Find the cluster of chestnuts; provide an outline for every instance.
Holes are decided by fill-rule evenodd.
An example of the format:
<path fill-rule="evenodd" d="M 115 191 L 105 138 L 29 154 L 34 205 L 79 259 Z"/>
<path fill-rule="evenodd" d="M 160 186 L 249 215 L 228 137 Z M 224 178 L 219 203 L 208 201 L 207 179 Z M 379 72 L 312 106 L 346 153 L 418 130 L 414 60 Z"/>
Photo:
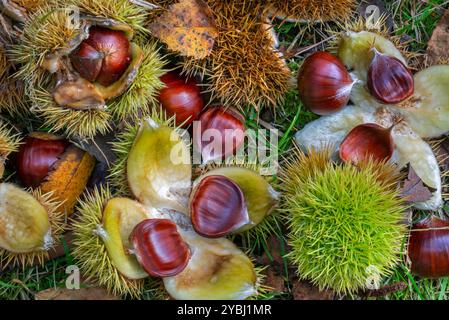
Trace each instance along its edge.
<path fill-rule="evenodd" d="M 348 31 L 338 39 L 337 56 L 327 52 L 317 52 L 307 58 L 299 72 L 298 79 L 299 94 L 306 108 L 323 117 L 307 125 L 297 133 L 296 138 L 298 145 L 305 149 L 312 148 L 320 149 L 327 145 L 331 145 L 339 159 L 346 163 L 356 165 L 371 159 L 382 162 L 391 162 L 399 168 L 409 165 L 423 183 L 433 194 L 427 201 L 416 200 L 413 205 L 420 209 L 439 211 L 442 206 L 440 169 L 432 149 L 422 138 L 437 138 L 449 131 L 446 102 L 448 98 L 447 91 L 444 87 L 449 82 L 449 70 L 447 65 L 436 65 L 413 74 L 407 64 L 406 60 L 392 42 L 380 35 L 365 31 L 356 32 Z M 449 275 L 448 221 L 431 215 L 416 223 L 412 227 L 409 239 L 408 250 L 412 272 L 420 276 L 434 278 Z"/>

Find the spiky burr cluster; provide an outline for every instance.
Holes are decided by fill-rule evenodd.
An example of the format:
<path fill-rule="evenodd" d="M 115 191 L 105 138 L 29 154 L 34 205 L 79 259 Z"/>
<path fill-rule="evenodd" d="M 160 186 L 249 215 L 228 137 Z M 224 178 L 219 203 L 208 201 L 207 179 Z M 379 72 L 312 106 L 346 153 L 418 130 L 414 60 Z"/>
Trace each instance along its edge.
<path fill-rule="evenodd" d="M 183 64 L 184 71 L 189 74 L 197 74 L 208 77 L 208 84 L 207 88 L 215 99 L 225 104 L 241 108 L 252 106 L 258 109 L 265 106 L 275 106 L 281 104 L 288 89 L 291 73 L 282 55 L 275 47 L 270 21 L 273 17 L 312 20 L 335 20 L 344 18 L 348 16 L 354 3 L 353 0 L 328 1 L 306 0 L 286 1 L 246 0 L 228 1 L 206 0 L 212 10 L 219 30 L 219 35 L 210 56 L 202 60 L 187 59 Z M 166 0 L 154 2 L 165 9 L 175 1 Z M 155 11 L 149 16 L 150 22 L 157 16 L 159 12 Z"/>
<path fill-rule="evenodd" d="M 98 133 L 105 133 L 110 130 L 114 122 L 126 119 L 134 119 L 148 112 L 156 102 L 155 96 L 163 83 L 158 79 L 164 72 L 163 68 L 165 63 L 158 54 L 155 43 L 148 41 L 145 37 L 144 24 L 146 15 L 144 9 L 124 0 L 110 1 L 102 0 L 98 1 L 82 0 L 58 1 L 52 0 L 36 8 L 25 21 L 17 43 L 13 43 L 8 51 L 11 61 L 18 67 L 14 78 L 21 80 L 31 101 L 31 111 L 44 120 L 44 124 L 53 131 L 65 132 L 67 136 L 91 137 Z M 101 107 L 89 107 L 82 110 L 67 106 L 59 101 L 54 92 L 63 85 L 74 81 L 78 85 L 74 71 L 68 62 L 70 55 L 87 36 L 92 25 L 98 25 L 125 32 L 131 44 L 131 63 L 126 71 L 117 82 L 110 86 L 90 88 L 97 94 L 99 90 L 106 104 Z M 79 26 L 70 24 L 71 14 L 67 8 L 78 7 L 82 16 Z"/>

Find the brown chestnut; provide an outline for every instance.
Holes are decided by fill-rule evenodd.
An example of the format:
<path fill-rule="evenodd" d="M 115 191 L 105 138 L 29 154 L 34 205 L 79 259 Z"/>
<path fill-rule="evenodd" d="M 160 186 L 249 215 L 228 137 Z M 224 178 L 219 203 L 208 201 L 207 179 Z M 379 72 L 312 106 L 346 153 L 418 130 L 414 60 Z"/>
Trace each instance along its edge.
<path fill-rule="evenodd" d="M 190 203 L 190 213 L 192 224 L 196 232 L 203 236 L 211 238 L 218 238 L 234 232 L 251 223 L 243 193 L 239 186 L 233 181 L 225 176 L 217 175 L 211 175 L 202 179 L 192 192 Z"/>
<path fill-rule="evenodd" d="M 136 225 L 130 236 L 130 242 L 133 247 L 133 251 L 136 256 L 138 261 L 146 272 L 152 276 L 163 277 L 170 277 L 182 272 L 187 265 L 189 261 L 191 253 L 189 247 L 178 232 L 177 227 L 171 220 L 165 219 L 147 219 Z"/>
<path fill-rule="evenodd" d="M 222 106 L 215 106 L 208 109 L 200 115 L 199 119 L 194 125 L 194 132 L 193 139 L 195 146 L 201 153 L 204 163 L 211 161 L 222 159 L 235 155 L 237 150 L 243 145 L 245 137 L 245 130 L 244 117 L 238 112 L 232 109 L 227 109 Z"/>
<path fill-rule="evenodd" d="M 28 135 L 25 139 L 24 143 L 20 146 L 18 154 L 16 158 L 16 164 L 18 175 L 23 184 L 27 187 L 37 188 L 48 174 L 53 165 L 57 162 L 70 143 L 65 139 L 61 137 L 41 132 L 35 132 Z"/>
<path fill-rule="evenodd" d="M 408 250 L 408 254 L 411 261 L 411 270 L 413 273 L 422 277 L 435 278 L 449 276 L 449 222 L 438 218 L 434 216 L 431 216 L 413 225 L 410 235 Z"/>
<path fill-rule="evenodd" d="M 311 55 L 305 60 L 298 73 L 298 84 L 299 96 L 306 107 L 311 111 L 319 115 L 328 115 L 337 112 L 347 105 L 350 98 L 351 89 L 355 83 L 346 69 L 343 63 L 335 56 L 327 52 L 317 52 Z"/>
<path fill-rule="evenodd" d="M 165 87 L 160 90 L 158 99 L 162 106 L 167 112 L 167 114 L 171 116 L 175 115 L 177 125 L 185 124 L 183 126 L 188 126 L 199 117 L 204 105 L 204 102 L 199 88 L 196 82 L 193 78 L 186 78 L 174 71 L 172 71 L 165 74 L 161 77 L 161 81 L 164 83 Z"/>
<path fill-rule="evenodd" d="M 394 143 L 391 134 L 392 127 L 386 129 L 374 123 L 368 123 L 357 126 L 350 131 L 341 144 L 339 150 L 340 159 L 346 162 L 357 163 L 368 160 L 370 158 L 376 161 L 387 161 L 392 157 L 394 150 Z"/>
<path fill-rule="evenodd" d="M 409 69 L 399 59 L 382 53 L 374 48 L 374 56 L 369 68 L 368 73 L 367 87 L 370 94 L 383 104 L 396 104 L 402 102 L 414 94 L 414 80 L 413 75 Z"/>
<path fill-rule="evenodd" d="M 35 188 L 40 187 L 43 193 L 52 192 L 55 199 L 65 203 L 59 208 L 68 214 L 72 213 L 78 198 L 84 190 L 95 165 L 95 159 L 85 151 L 73 145 L 64 138 L 43 132 L 35 132 L 28 135 L 25 139 L 25 143 L 20 146 L 15 162 L 19 178 L 24 186 Z"/>
<path fill-rule="evenodd" d="M 131 62 L 131 52 L 129 39 L 123 31 L 113 30 L 107 28 L 94 26 L 89 29 L 89 37 L 80 44 L 78 48 L 74 50 L 70 56 L 71 61 L 74 68 L 83 78 L 91 82 L 97 82 L 104 86 L 109 86 L 118 80 L 124 74 Z"/>

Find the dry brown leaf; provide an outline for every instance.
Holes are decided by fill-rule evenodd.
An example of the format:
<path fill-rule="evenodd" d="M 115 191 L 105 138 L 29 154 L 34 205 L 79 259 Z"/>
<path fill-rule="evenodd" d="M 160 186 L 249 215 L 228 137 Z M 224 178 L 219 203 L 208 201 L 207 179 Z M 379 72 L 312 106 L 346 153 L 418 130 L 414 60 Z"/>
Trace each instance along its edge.
<path fill-rule="evenodd" d="M 149 28 L 153 35 L 158 38 L 167 45 L 169 49 L 179 52 L 183 55 L 200 59 L 207 57 L 210 53 L 214 45 L 215 39 L 218 35 L 218 32 L 212 12 L 209 6 L 202 0 L 181 0 L 180 2 L 170 6 L 166 12 L 150 24 Z"/>
<path fill-rule="evenodd" d="M 285 292 L 286 290 L 285 282 L 283 277 L 277 274 L 273 269 L 274 268 L 266 268 L 263 273 L 265 277 L 264 280 L 263 284 L 273 289 L 273 291 L 278 292 Z"/>
<path fill-rule="evenodd" d="M 431 38 L 428 43 L 427 54 L 427 64 L 432 65 L 442 63 L 447 63 L 449 60 L 449 12 L 447 10 L 434 30 Z"/>
<path fill-rule="evenodd" d="M 95 287 L 89 288 L 84 288 L 72 290 L 63 288 L 52 288 L 45 290 L 39 292 L 35 294 L 35 299 L 38 300 L 119 300 L 120 297 L 109 294 L 106 289 Z"/>
<path fill-rule="evenodd" d="M 426 186 L 425 186 L 423 182 L 419 177 L 411 166 L 409 166 L 409 170 L 408 177 L 404 182 L 401 192 L 401 196 L 405 198 L 408 202 L 423 202 L 428 200 L 432 198 L 432 193 L 430 189 Z"/>

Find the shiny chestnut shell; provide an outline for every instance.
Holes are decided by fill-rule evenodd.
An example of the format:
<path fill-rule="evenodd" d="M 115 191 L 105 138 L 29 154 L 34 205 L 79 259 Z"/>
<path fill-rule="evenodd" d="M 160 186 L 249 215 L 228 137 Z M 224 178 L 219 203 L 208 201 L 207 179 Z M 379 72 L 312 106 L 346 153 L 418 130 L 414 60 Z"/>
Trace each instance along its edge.
<path fill-rule="evenodd" d="M 223 160 L 230 156 L 235 155 L 237 150 L 243 145 L 245 137 L 245 126 L 243 116 L 238 112 L 232 109 L 228 109 L 222 106 L 214 106 L 204 111 L 200 116 L 198 120 L 194 125 L 194 142 L 196 147 L 202 154 L 204 162 L 212 160 Z M 217 130 L 217 139 L 220 138 L 220 141 L 215 141 L 215 136 L 210 137 L 205 135 L 210 129 Z M 212 146 L 210 150 L 206 149 Z"/>
<path fill-rule="evenodd" d="M 188 264 L 191 254 L 189 247 L 178 232 L 176 224 L 167 219 L 148 219 L 139 223 L 133 230 L 130 236 L 130 243 L 132 244 L 134 253 L 138 261 L 146 272 L 152 276 L 161 277 L 171 277 L 183 271 Z"/>
<path fill-rule="evenodd" d="M 367 87 L 370 94 L 383 104 L 396 104 L 402 102 L 414 94 L 414 80 L 413 75 L 409 69 L 397 58 L 383 54 L 374 49 L 374 57 L 368 70 L 368 74 Z"/>
<path fill-rule="evenodd" d="M 449 222 L 438 218 L 434 216 L 431 216 L 413 225 L 410 235 L 408 250 L 408 254 L 411 261 L 411 270 L 413 273 L 422 277 L 431 278 L 445 277 L 449 275 Z"/>
<path fill-rule="evenodd" d="M 203 236 L 211 238 L 218 238 L 233 233 L 251 222 L 248 213 L 246 204 L 243 193 L 239 186 L 233 181 L 225 176 L 217 175 L 212 175 L 203 178 L 194 188 L 190 201 L 190 214 L 192 224 L 196 232 Z"/>
<path fill-rule="evenodd" d="M 47 176 L 49 172 L 54 165 L 60 158 L 70 144 L 66 139 L 51 134 L 40 132 L 30 133 L 25 139 L 24 142 L 20 147 L 16 159 L 16 166 L 19 178 L 25 186 L 35 188 L 39 186 Z"/>
<path fill-rule="evenodd" d="M 119 80 L 121 76 L 125 73 L 131 62 L 131 57 L 130 42 L 124 31 L 112 30 L 107 28 L 94 26 L 89 29 L 89 37 L 81 43 L 79 47 L 72 52 L 70 56 L 71 61 L 74 68 L 83 78 L 91 82 L 97 82 L 104 86 L 108 86 Z"/>
<path fill-rule="evenodd" d="M 340 159 L 346 162 L 357 163 L 368 160 L 370 158 L 376 161 L 387 161 L 391 158 L 394 151 L 394 143 L 391 134 L 391 128 L 387 129 L 373 123 L 368 123 L 357 126 L 350 131 L 341 144 L 339 150 Z"/>
<path fill-rule="evenodd" d="M 160 90 L 158 99 L 163 108 L 167 111 L 167 114 L 171 116 L 175 115 L 177 125 L 183 124 L 186 126 L 190 125 L 192 122 L 198 118 L 204 106 L 203 98 L 199 87 L 194 78 L 186 78 L 174 71 L 172 71 L 165 74 L 161 77 L 161 81 L 164 83 L 165 87 Z"/>
<path fill-rule="evenodd" d="M 335 56 L 327 52 L 317 52 L 311 55 L 305 60 L 298 73 L 298 89 L 300 98 L 306 107 L 313 112 L 319 115 L 328 115 L 337 112 L 347 105 L 350 98 L 350 94 L 354 83 L 349 73 L 342 62 Z"/>

